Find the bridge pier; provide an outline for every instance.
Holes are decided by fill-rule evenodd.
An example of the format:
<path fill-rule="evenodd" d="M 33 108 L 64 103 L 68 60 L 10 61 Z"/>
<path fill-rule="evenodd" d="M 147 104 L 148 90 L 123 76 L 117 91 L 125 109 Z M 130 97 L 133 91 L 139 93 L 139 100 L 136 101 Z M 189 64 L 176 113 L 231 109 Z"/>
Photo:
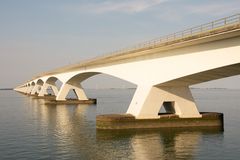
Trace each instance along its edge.
<path fill-rule="evenodd" d="M 31 93 L 29 94 L 34 95 L 39 93 L 39 87 L 41 87 L 41 85 L 36 84 L 32 89 Z"/>
<path fill-rule="evenodd" d="M 57 95 L 55 100 L 51 100 L 45 103 L 48 104 L 96 104 L 96 99 L 88 99 L 81 85 L 77 83 L 63 83 Z M 73 89 L 74 92 L 77 97 L 77 99 L 68 99 L 66 98 L 68 94 L 71 89 Z"/>
<path fill-rule="evenodd" d="M 74 84 L 66 83 L 62 85 L 58 95 L 57 94 L 56 100 L 59 101 L 65 101 L 67 96 L 67 95 L 72 88 L 73 90 L 76 95 L 79 101 L 80 100 L 88 100 L 88 99 L 81 85 L 76 83 Z"/>
<path fill-rule="evenodd" d="M 39 97 L 44 97 L 42 96 L 48 95 L 47 90 L 49 87 L 53 90 L 54 95 L 57 96 L 58 94 L 58 89 L 55 84 L 53 84 L 45 82 L 41 88 L 40 92 L 39 93 Z"/>
<path fill-rule="evenodd" d="M 129 114 L 121 114 L 101 115 L 97 116 L 96 121 L 96 128 L 100 130 L 109 130 L 136 129 L 156 129 L 177 128 L 187 130 L 203 129 L 204 130 L 217 130 L 222 131 L 224 130 L 224 126 L 223 124 L 224 122 L 222 113 L 213 113 L 209 112 L 209 113 L 205 112 L 207 113 L 201 113 L 201 118 L 180 118 L 176 115 L 172 114 L 166 115 L 164 115 L 157 119 L 136 119 L 133 115 Z"/>
<path fill-rule="evenodd" d="M 126 114 L 121 114 L 101 115 L 97 116 L 96 125 L 97 129 L 137 129 L 170 128 L 174 127 L 189 128 L 197 128 L 218 129 L 223 130 L 223 114 L 219 113 L 199 113 L 190 90 L 188 86 L 178 86 L 174 87 L 168 86 L 153 86 L 149 87 L 143 86 L 138 86 L 134 96 L 128 110 Z M 162 114 L 159 113 L 161 107 L 165 107 L 166 113 Z"/>
<path fill-rule="evenodd" d="M 26 94 L 30 95 L 34 86 L 32 85 L 30 85 L 27 90 L 26 93 Z"/>
<path fill-rule="evenodd" d="M 179 86 L 175 87 L 163 86 L 138 86 L 132 101 L 127 112 L 127 114 L 131 114 L 137 118 L 138 119 L 155 119 L 161 117 L 158 114 L 161 109 L 161 107 L 164 107 L 167 112 L 173 114 L 177 115 L 181 118 L 197 118 L 201 117 L 201 116 L 198 111 L 197 107 L 195 103 L 190 90 L 188 86 Z"/>

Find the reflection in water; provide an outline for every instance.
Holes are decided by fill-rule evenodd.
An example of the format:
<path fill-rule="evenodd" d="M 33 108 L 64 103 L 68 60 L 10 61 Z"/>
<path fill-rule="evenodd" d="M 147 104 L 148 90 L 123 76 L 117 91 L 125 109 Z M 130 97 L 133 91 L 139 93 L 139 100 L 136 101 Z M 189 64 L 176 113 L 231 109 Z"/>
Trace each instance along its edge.
<path fill-rule="evenodd" d="M 168 129 L 158 130 L 120 131 L 96 131 L 95 120 L 97 109 L 95 105 L 45 105 L 43 99 L 24 98 L 24 101 L 12 108 L 0 108 L 14 112 L 17 108 L 19 113 L 17 116 L 18 123 L 15 121 L 11 123 L 12 127 L 8 132 L 9 123 L 7 126 L 5 120 L 13 121 L 6 118 L 0 121 L 1 126 L 0 139 L 1 140 L 0 147 L 1 152 L 0 159 L 2 155 L 10 159 L 36 159 L 37 156 L 40 159 L 113 159 L 188 159 L 202 158 L 207 155 L 214 153 L 219 148 L 224 147 L 223 133 L 218 131 L 211 131 L 195 130 L 191 131 L 181 130 L 166 130 Z M 104 97 L 104 101 L 99 98 L 101 103 L 98 107 L 104 106 L 106 110 L 111 107 L 110 113 L 113 107 L 120 107 L 125 101 L 129 101 L 125 90 L 122 96 L 115 98 L 120 102 L 116 105 L 115 101 L 111 96 L 110 100 Z M 21 126 L 15 131 L 16 126 Z M 211 148 L 207 146 L 211 146 L 212 151 L 207 151 Z M 105 110 L 100 107 L 99 111 Z M 102 91 L 98 95 L 103 95 Z M 215 147 L 217 142 L 219 147 Z M 3 137 L 7 137 L 5 141 Z M 0 118 L 4 116 L 3 113 Z"/>
<path fill-rule="evenodd" d="M 36 119 L 40 119 L 40 127 L 42 128 L 39 130 L 45 133 L 41 133 L 48 137 L 51 143 L 51 147 L 55 146 L 54 147 L 55 153 L 57 155 L 51 155 L 55 158 L 63 159 L 67 157 L 86 159 L 105 159 L 100 155 L 96 156 L 96 146 L 94 145 L 96 137 L 94 133 L 95 131 L 95 119 L 91 119 L 92 115 L 96 115 L 96 106 L 84 105 L 45 105 L 45 101 L 41 99 L 36 99 L 32 98 L 28 101 L 32 107 L 32 111 Z"/>
<path fill-rule="evenodd" d="M 96 133 L 95 124 L 96 106 L 92 105 L 45 105 L 43 99 L 38 99 L 30 98 L 29 101 L 33 113 L 39 121 L 40 131 L 50 139 L 51 145 L 55 146 L 56 153 L 55 158 L 63 158 L 63 156 L 88 159 L 107 159 L 124 158 L 144 160 L 149 159 L 193 159 L 197 152 L 198 145 L 203 135 L 207 134 L 220 135 L 223 133 L 216 131 L 189 131 L 189 132 L 181 130 L 176 131 L 166 129 L 160 130 L 130 131 L 102 131 L 98 130 Z"/>
<path fill-rule="evenodd" d="M 221 131 L 215 130 L 210 131 L 208 130 L 196 130 L 188 131 L 180 130 L 164 129 L 162 130 L 128 131 L 109 131 L 97 130 L 97 141 L 100 146 L 108 142 L 113 143 L 114 141 L 118 143 L 124 141 L 128 143 L 131 147 L 126 150 L 123 150 L 122 153 L 124 155 L 128 155 L 128 158 L 135 159 L 145 160 L 146 159 L 193 159 L 198 152 L 199 143 L 202 139 L 204 135 L 210 135 L 220 138 L 217 140 L 223 140 L 223 136 Z M 102 147 L 106 148 L 106 146 Z"/>

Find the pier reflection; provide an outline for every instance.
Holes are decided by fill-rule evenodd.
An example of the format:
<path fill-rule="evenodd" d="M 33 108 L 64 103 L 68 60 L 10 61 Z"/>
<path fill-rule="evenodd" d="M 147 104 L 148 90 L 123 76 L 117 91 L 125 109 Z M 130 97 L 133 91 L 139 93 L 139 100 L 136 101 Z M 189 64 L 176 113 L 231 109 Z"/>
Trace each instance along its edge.
<path fill-rule="evenodd" d="M 41 99 L 29 98 L 29 108 L 33 118 L 34 124 L 39 132 L 47 141 L 43 142 L 46 148 L 51 147 L 55 154 L 50 157 L 56 159 L 66 157 L 71 157 L 71 159 L 120 159 L 124 158 L 129 159 L 188 159 L 194 159 L 198 154 L 201 143 L 206 135 L 216 139 L 220 142 L 223 141 L 223 135 L 221 131 L 217 130 L 188 130 L 188 131 L 180 129 L 145 130 L 125 131 L 108 131 L 96 130 L 96 124 L 95 120 L 96 114 L 96 105 L 45 105 L 45 101 Z"/>
<path fill-rule="evenodd" d="M 124 131 L 109 131 L 97 130 L 97 141 L 100 146 L 105 143 L 109 142 L 113 143 L 114 141 L 117 143 L 122 142 L 129 143 L 130 147 L 126 150 L 121 153 L 127 156 L 131 159 L 137 159 L 141 160 L 150 159 L 194 159 L 198 153 L 200 144 L 205 135 L 212 135 L 213 137 L 217 137 L 219 141 L 223 141 L 223 135 L 222 131 L 216 129 L 214 130 L 190 130 L 186 131 L 185 129 L 163 129 L 159 130 L 152 130 Z"/>
<path fill-rule="evenodd" d="M 105 159 L 99 155 L 96 154 L 97 146 L 92 144 L 96 143 L 95 125 L 96 105 L 61 105 L 45 104 L 46 101 L 42 99 L 30 98 L 29 103 L 31 109 L 32 115 L 40 121 L 36 124 L 39 128 L 39 130 L 49 141 L 45 143 L 47 143 L 53 148 L 54 148 L 56 155 L 52 156 L 57 159 L 62 158 L 60 155 L 73 158 L 82 159 L 100 159 L 98 158 Z"/>

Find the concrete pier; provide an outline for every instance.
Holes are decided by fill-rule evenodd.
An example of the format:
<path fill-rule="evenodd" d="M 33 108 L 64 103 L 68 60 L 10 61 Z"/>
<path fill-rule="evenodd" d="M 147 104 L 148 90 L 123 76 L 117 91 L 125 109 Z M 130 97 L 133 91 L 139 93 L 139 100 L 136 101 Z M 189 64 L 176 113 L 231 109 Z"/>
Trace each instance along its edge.
<path fill-rule="evenodd" d="M 133 116 L 129 114 L 121 114 L 101 115 L 97 116 L 96 121 L 96 128 L 102 130 L 120 130 L 125 129 L 123 130 L 130 129 L 150 129 L 171 128 L 192 128 L 201 128 L 216 129 L 216 128 L 223 131 L 224 127 L 223 113 L 205 112 L 201 112 L 203 113 L 199 113 L 203 116 L 200 118 L 179 118 L 179 116 L 172 114 L 167 114 L 161 115 L 161 118 L 155 119 L 137 119 Z"/>
<path fill-rule="evenodd" d="M 36 99 L 40 99 L 51 100 L 55 100 L 56 98 L 56 96 L 52 95 L 48 95 L 40 96 L 36 95 L 32 95 L 31 94 L 32 98 Z"/>
<path fill-rule="evenodd" d="M 67 99 L 63 101 L 52 100 L 48 100 L 44 103 L 48 105 L 49 104 L 70 104 L 68 105 L 73 104 L 95 104 L 97 103 L 97 99 L 91 99 L 85 100 L 71 99 Z"/>

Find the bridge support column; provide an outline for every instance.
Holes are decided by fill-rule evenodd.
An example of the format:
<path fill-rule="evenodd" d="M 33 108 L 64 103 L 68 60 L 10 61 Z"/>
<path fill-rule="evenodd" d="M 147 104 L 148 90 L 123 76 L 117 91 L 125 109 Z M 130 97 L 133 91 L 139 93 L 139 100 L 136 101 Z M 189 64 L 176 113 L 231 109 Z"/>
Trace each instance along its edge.
<path fill-rule="evenodd" d="M 26 94 L 31 94 L 32 90 L 34 86 L 32 86 L 32 85 L 28 87 Z"/>
<path fill-rule="evenodd" d="M 197 118 L 202 116 L 199 113 L 193 98 L 190 90 L 188 86 L 167 87 L 143 86 L 139 86 L 137 89 L 132 101 L 127 112 L 128 114 L 132 114 L 137 119 L 155 119 L 160 117 L 158 114 L 162 106 L 163 107 L 164 107 L 167 112 L 177 115 L 181 118 Z"/>
<path fill-rule="evenodd" d="M 221 131 L 223 130 L 223 114 L 219 113 L 209 113 L 205 112 L 200 114 L 198 111 L 193 98 L 191 94 L 190 89 L 186 86 L 169 87 L 157 86 L 138 86 L 136 92 L 128 110 L 126 114 L 120 114 L 98 115 L 96 119 L 96 128 L 101 130 L 124 129 L 151 129 L 164 129 L 176 127 L 177 128 L 184 128 L 184 130 L 199 129 L 205 129 Z M 162 106 L 166 111 L 171 114 L 158 114 Z"/>
<path fill-rule="evenodd" d="M 25 87 L 23 91 L 24 94 L 26 94 L 28 90 L 28 87 Z"/>
<path fill-rule="evenodd" d="M 55 84 L 51 84 L 46 82 L 47 83 L 42 84 L 44 85 L 42 86 L 40 91 L 39 94 L 40 97 L 44 97 L 43 96 L 48 94 L 47 91 L 48 88 L 50 87 L 53 91 L 54 95 L 57 96 L 58 94 L 58 89 Z"/>
<path fill-rule="evenodd" d="M 57 96 L 59 91 L 58 90 L 57 86 L 55 85 L 49 85 L 53 92 L 55 96 Z"/>
<path fill-rule="evenodd" d="M 66 97 L 70 90 L 73 89 L 73 90 L 76 95 L 79 101 L 80 100 L 88 100 L 88 99 L 81 85 L 79 84 L 75 84 L 77 83 L 73 84 L 66 83 L 62 85 L 60 90 L 56 98 L 57 101 L 65 101 L 66 99 Z"/>
<path fill-rule="evenodd" d="M 36 84 L 33 88 L 31 92 L 31 95 L 35 95 L 37 93 L 38 95 L 39 91 L 39 87 L 42 87 L 40 85 Z"/>

